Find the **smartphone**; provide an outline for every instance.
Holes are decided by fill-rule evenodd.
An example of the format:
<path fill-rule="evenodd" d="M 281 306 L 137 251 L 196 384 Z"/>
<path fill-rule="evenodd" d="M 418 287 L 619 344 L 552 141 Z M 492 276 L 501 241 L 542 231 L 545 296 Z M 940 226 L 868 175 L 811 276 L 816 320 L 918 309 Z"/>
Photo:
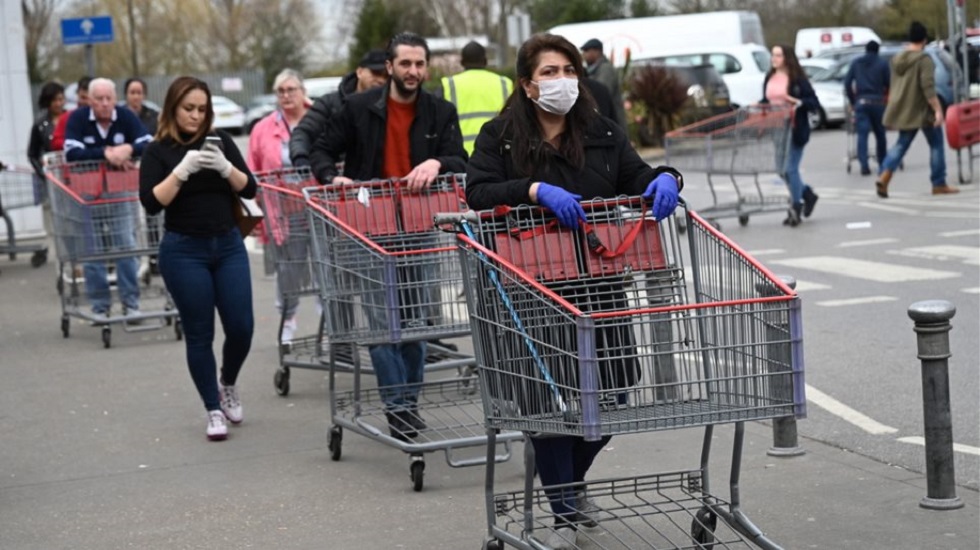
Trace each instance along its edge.
<path fill-rule="evenodd" d="M 223 142 L 219 136 L 212 136 L 210 135 L 205 137 L 205 146 L 210 145 L 220 150 L 223 150 Z"/>

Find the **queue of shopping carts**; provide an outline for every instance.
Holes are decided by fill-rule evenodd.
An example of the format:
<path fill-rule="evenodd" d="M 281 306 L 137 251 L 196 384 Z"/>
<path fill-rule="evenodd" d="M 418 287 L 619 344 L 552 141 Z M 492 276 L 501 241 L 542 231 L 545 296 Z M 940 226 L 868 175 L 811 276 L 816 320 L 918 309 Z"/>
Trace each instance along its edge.
<path fill-rule="evenodd" d="M 612 549 L 663 548 L 777 548 L 740 510 L 738 483 L 745 422 L 805 414 L 800 301 L 790 289 L 693 211 L 685 211 L 690 255 L 685 265 L 675 220 L 654 221 L 640 198 L 583 202 L 589 222 L 581 232 L 564 229 L 542 210 L 530 207 L 440 216 L 439 224 L 455 224 L 474 342 L 490 454 L 497 434 L 511 429 L 533 437 L 578 436 L 594 442 L 604 436 L 693 427 L 705 428 L 700 462 L 687 470 L 596 480 L 545 489 L 534 487 L 533 445 L 525 444 L 525 478 L 523 489 L 497 491 L 492 460 L 486 467 L 487 549 L 509 546 L 525 549 L 549 548 L 544 541 L 557 532 L 548 504 L 560 495 L 587 494 L 594 504 L 578 514 L 597 523 L 595 529 L 578 528 L 573 547 Z M 711 490 L 708 465 L 714 427 L 718 424 L 735 424 L 729 501 Z"/>
<path fill-rule="evenodd" d="M 139 201 L 139 169 L 135 166 L 117 168 L 100 161 L 88 161 L 67 163 L 55 158 L 46 166 L 55 245 L 58 261 L 57 288 L 62 305 L 61 332 L 66 339 L 70 336 L 72 318 L 82 319 L 100 330 L 104 347 L 111 347 L 112 326 L 118 326 L 127 332 L 141 332 L 171 326 L 178 341 L 183 335 L 178 314 L 163 284 L 152 277 L 147 259 L 155 252 L 162 230 L 162 217 L 146 217 Z"/>
<path fill-rule="evenodd" d="M 43 243 L 27 243 L 19 242 L 14 222 L 11 215 L 12 211 L 33 207 L 41 204 L 43 196 L 43 186 L 33 169 L 14 167 L 0 167 L 0 216 L 3 220 L 6 237 L 6 242 L 0 242 L 0 255 L 7 254 L 10 260 L 16 260 L 18 254 L 30 254 L 30 264 L 36 268 L 46 264 L 48 257 L 48 246 Z"/>
<path fill-rule="evenodd" d="M 281 313 L 277 333 L 279 364 L 274 376 L 274 385 L 280 396 L 287 396 L 290 391 L 291 368 L 327 371 L 332 367 L 328 357 L 333 353 L 333 368 L 342 371 L 352 371 L 356 352 L 364 373 L 374 373 L 369 360 L 363 361 L 366 351 L 353 345 L 339 344 L 331 348 L 329 333 L 326 329 L 319 289 L 319 281 L 312 258 L 313 237 L 306 211 L 306 200 L 302 189 L 318 185 L 309 171 L 289 168 L 258 173 L 259 198 L 263 206 L 265 246 L 270 248 L 276 274 L 276 300 Z M 427 344 L 426 371 L 473 369 L 473 358 L 440 341 Z M 304 325 L 299 322 L 297 313 L 300 300 L 313 301 L 316 312 L 314 323 Z M 440 184 L 462 186 L 463 175 L 443 179 Z M 457 205 L 447 204 L 455 209 Z"/>
<path fill-rule="evenodd" d="M 685 173 L 705 173 L 713 205 L 696 208 L 700 214 L 713 221 L 720 218 L 735 217 L 743 227 L 749 223 L 751 215 L 768 212 L 785 212 L 789 207 L 789 199 L 782 185 L 776 193 L 764 188 L 759 178 L 764 175 L 775 175 L 785 180 L 784 171 L 785 162 L 790 143 L 793 115 L 793 108 L 765 105 L 754 105 L 740 108 L 669 132 L 665 138 L 665 163 Z M 727 196 L 728 187 L 722 188 L 716 178 L 727 177 L 730 182 L 730 189 L 734 196 L 730 201 Z"/>

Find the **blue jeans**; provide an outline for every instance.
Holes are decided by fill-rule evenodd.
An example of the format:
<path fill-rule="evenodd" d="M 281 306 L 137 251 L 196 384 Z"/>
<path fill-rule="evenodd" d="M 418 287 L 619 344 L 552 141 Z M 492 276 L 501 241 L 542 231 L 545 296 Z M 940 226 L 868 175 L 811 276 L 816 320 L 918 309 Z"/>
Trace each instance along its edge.
<path fill-rule="evenodd" d="M 168 231 L 164 234 L 159 251 L 159 269 L 179 313 L 184 330 L 188 365 L 192 379 L 207 410 L 220 410 L 213 342 L 215 334 L 214 314 L 217 309 L 225 336 L 222 352 L 221 380 L 227 385 L 234 385 L 250 349 L 254 327 L 249 259 L 237 226 L 225 235 L 210 237 L 195 237 Z"/>
<path fill-rule="evenodd" d="M 547 487 L 583 481 L 595 458 L 612 438 L 608 436 L 592 442 L 573 436 L 561 436 L 557 437 L 530 437 L 535 453 L 535 462 L 541 482 L 549 499 L 550 506 L 558 524 L 574 521 L 576 504 L 574 491 L 569 489 L 548 491 Z"/>
<path fill-rule="evenodd" d="M 796 145 L 795 143 L 790 143 L 784 168 L 784 172 L 791 197 L 791 204 L 801 204 L 803 200 L 802 196 L 805 185 L 800 175 L 799 168 L 802 158 L 804 147 Z"/>
<path fill-rule="evenodd" d="M 88 208 L 92 209 L 90 224 L 85 227 L 84 243 L 86 255 L 116 254 L 137 248 L 136 230 L 134 222 L 139 216 L 139 204 L 134 201 L 99 204 Z M 92 306 L 93 313 L 104 314 L 109 312 L 111 304 L 111 293 L 107 278 L 107 267 L 104 261 L 84 262 L 84 273 L 87 297 Z M 118 292 L 122 303 L 127 310 L 138 310 L 140 293 L 138 278 L 139 258 L 134 256 L 115 259 Z"/>
<path fill-rule="evenodd" d="M 943 138 L 943 132 L 941 127 L 927 127 L 921 129 L 930 148 L 930 180 L 934 187 L 946 185 L 946 168 Z M 883 164 L 879 170 L 879 174 L 885 170 L 895 172 L 908 150 L 918 130 L 913 128 L 912 130 L 900 130 L 898 139 L 895 145 L 889 149 Z"/>
<path fill-rule="evenodd" d="M 423 382 L 426 351 L 426 341 L 385 345 L 371 346 L 369 350 L 379 386 L 381 397 L 388 411 L 410 410 L 416 408 L 420 389 L 419 385 Z"/>
<path fill-rule="evenodd" d="M 879 167 L 883 164 L 886 155 L 887 147 L 886 131 L 882 121 L 885 108 L 885 104 L 859 103 L 855 107 L 855 118 L 857 138 L 857 157 L 862 171 L 870 171 L 868 155 L 868 137 L 870 132 L 874 132 L 876 143 L 876 157 Z"/>

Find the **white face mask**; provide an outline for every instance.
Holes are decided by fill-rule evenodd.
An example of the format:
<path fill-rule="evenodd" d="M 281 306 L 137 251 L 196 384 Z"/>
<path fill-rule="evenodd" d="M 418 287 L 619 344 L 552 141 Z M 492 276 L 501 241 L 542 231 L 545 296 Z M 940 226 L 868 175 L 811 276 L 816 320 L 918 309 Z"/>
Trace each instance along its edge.
<path fill-rule="evenodd" d="M 557 115 L 564 115 L 568 113 L 574 105 L 579 95 L 578 84 L 578 80 L 574 78 L 561 78 L 539 81 L 530 81 L 539 87 L 539 98 L 533 101 L 545 111 Z"/>

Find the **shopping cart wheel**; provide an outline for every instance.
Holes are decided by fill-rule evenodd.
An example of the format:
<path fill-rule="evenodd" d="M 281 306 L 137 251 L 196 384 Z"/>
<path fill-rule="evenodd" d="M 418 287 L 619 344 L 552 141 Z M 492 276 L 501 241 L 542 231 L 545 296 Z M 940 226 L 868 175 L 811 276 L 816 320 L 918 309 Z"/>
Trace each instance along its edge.
<path fill-rule="evenodd" d="M 421 492 L 423 488 L 425 463 L 421 457 L 413 457 L 410 468 L 410 476 L 413 483 L 413 488 L 415 492 Z"/>
<path fill-rule="evenodd" d="M 484 541 L 483 546 L 483 550 L 503 550 L 504 546 L 502 542 L 498 539 L 492 538 Z"/>
<path fill-rule="evenodd" d="M 288 395 L 290 390 L 290 372 L 287 368 L 283 367 L 276 370 L 274 377 L 274 384 L 278 395 L 284 397 Z"/>
<path fill-rule="evenodd" d="M 42 250 L 35 251 L 32 257 L 30 262 L 33 268 L 37 268 L 47 263 L 48 258 L 48 254 L 46 249 Z"/>
<path fill-rule="evenodd" d="M 56 283 L 56 289 L 59 296 L 62 296 L 64 291 L 64 282 L 61 273 L 59 273 L 58 276 Z"/>
<path fill-rule="evenodd" d="M 108 327 L 104 327 L 102 330 L 102 340 L 105 348 L 107 349 L 111 347 L 111 329 Z"/>
<path fill-rule="evenodd" d="M 696 514 L 695 519 L 692 520 L 691 534 L 693 539 L 698 543 L 706 550 L 710 550 L 713 548 L 715 539 L 713 533 L 717 525 L 717 516 L 708 507 L 702 507 Z"/>
<path fill-rule="evenodd" d="M 850 162 L 848 162 L 846 166 L 846 170 L 847 174 L 851 174 L 852 170 L 852 167 Z"/>
<path fill-rule="evenodd" d="M 177 319 L 174 323 L 174 327 L 175 335 L 176 340 L 179 341 L 183 340 L 183 332 L 181 320 Z"/>
<path fill-rule="evenodd" d="M 331 453 L 331 459 L 334 461 L 340 461 L 342 450 L 342 428 L 333 425 L 328 434 L 328 447 Z"/>
<path fill-rule="evenodd" d="M 748 225 L 750 219 L 750 215 L 741 215 L 738 217 L 738 221 L 740 225 L 740 226 L 744 227 Z"/>
<path fill-rule="evenodd" d="M 144 285 L 147 289 L 150 285 L 152 281 L 152 274 L 151 272 L 148 268 L 144 273 L 142 277 L 142 281 Z"/>
<path fill-rule="evenodd" d="M 61 320 L 61 329 L 64 338 L 68 338 L 70 334 L 70 320 L 67 316 L 63 316 Z"/>

